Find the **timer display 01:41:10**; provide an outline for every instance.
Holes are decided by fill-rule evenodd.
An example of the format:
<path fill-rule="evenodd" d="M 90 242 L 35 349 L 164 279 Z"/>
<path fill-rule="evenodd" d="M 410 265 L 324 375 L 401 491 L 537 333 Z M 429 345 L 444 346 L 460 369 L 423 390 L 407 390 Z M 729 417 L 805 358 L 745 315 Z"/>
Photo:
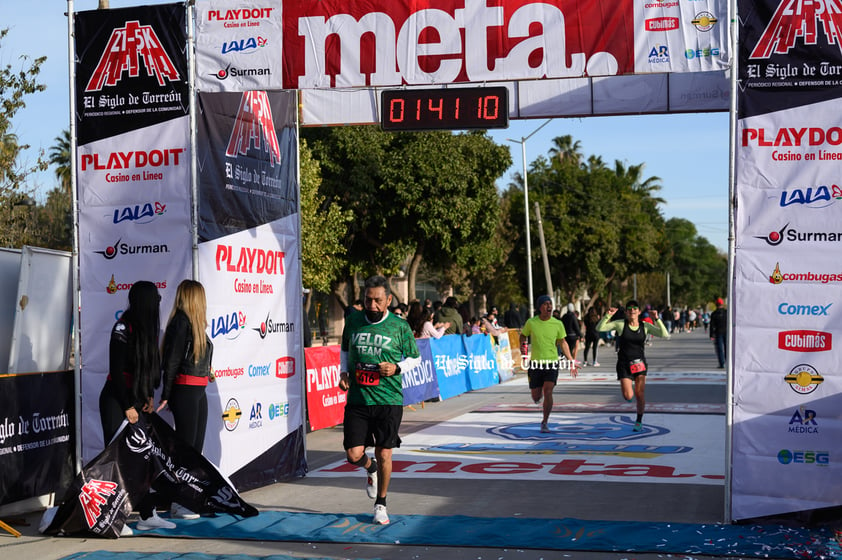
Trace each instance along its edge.
<path fill-rule="evenodd" d="M 506 128 L 508 124 L 508 90 L 504 87 L 465 87 L 467 88 L 382 90 L 381 95 L 381 128 L 388 131 L 450 129 L 475 129 Z"/>

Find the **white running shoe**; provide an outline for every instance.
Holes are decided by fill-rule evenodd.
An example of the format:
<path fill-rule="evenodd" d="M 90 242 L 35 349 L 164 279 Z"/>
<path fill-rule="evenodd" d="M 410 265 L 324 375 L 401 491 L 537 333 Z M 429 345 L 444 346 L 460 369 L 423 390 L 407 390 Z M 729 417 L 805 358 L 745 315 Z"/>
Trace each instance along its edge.
<path fill-rule="evenodd" d="M 377 497 L 378 483 L 378 474 L 376 470 L 375 471 L 367 474 L 367 484 L 366 488 L 367 494 L 369 498 L 374 499 Z"/>
<path fill-rule="evenodd" d="M 596 367 L 600 367 L 600 366 L 599 362 L 593 362 L 593 366 Z"/>
<path fill-rule="evenodd" d="M 124 524 L 122 528 L 120 533 L 120 537 L 126 537 L 133 536 L 134 533 L 132 529 L 128 524 Z"/>
<path fill-rule="evenodd" d="M 136 526 L 136 529 L 141 531 L 157 529 L 172 529 L 176 528 L 176 524 L 161 518 L 157 514 L 157 513 L 154 509 L 152 515 L 148 518 L 139 520 Z"/>
<path fill-rule="evenodd" d="M 550 433 L 551 431 L 549 428 L 547 423 L 543 423 L 543 421 L 540 428 L 540 432 L 543 433 Z"/>
<path fill-rule="evenodd" d="M 374 512 L 373 521 L 374 524 L 383 525 L 389 524 L 390 522 L 388 515 L 386 506 L 380 504 L 376 504 L 374 508 Z"/>
<path fill-rule="evenodd" d="M 170 509 L 170 518 L 175 519 L 184 519 L 189 520 L 198 519 L 200 515 L 177 503 L 173 502 Z"/>

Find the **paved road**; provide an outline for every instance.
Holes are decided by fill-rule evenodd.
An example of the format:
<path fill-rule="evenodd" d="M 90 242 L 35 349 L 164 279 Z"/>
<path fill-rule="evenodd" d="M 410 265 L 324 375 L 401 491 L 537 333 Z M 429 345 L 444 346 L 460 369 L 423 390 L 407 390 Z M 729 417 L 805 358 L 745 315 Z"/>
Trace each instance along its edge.
<path fill-rule="evenodd" d="M 523 515 L 528 517 L 714 523 L 724 520 L 724 486 L 716 484 L 660 484 L 596 481 L 449 479 L 410 478 L 395 474 L 389 494 L 389 511 L 393 514 L 460 515 L 488 517 Z M 212 554 L 247 554 L 257 556 L 287 554 L 295 557 L 470 560 L 489 558 L 531 560 L 559 558 L 590 560 L 686 558 L 682 555 L 568 552 L 537 550 L 350 545 L 314 543 L 274 543 L 132 537 L 114 541 L 71 538 L 47 538 L 36 532 L 39 515 L 26 516 L 31 526 L 18 528 L 25 534 L 20 540 L 0 535 L 0 548 L 4 557 L 58 559 L 75 552 L 91 550 L 201 552 Z M 313 476 L 244 493 L 244 498 L 260 509 L 311 512 L 368 513 L 373 503 L 365 496 L 363 476 L 321 477 L 315 472 L 342 460 L 341 429 L 335 428 L 308 434 L 307 441 L 309 466 Z M 676 335 L 670 340 L 657 340 L 647 351 L 652 379 L 647 388 L 648 403 L 654 408 L 672 403 L 690 403 L 724 409 L 726 394 L 724 370 L 717 370 L 713 346 L 702 331 Z M 523 382 L 510 382 L 405 412 L 402 432 L 407 437 L 470 412 L 489 407 L 530 405 L 529 397 Z M 579 380 L 561 382 L 556 389 L 557 410 L 584 405 L 624 406 L 613 374 L 615 359 L 612 348 L 602 348 L 599 368 L 586 368 Z M 671 380 L 667 382 L 654 381 L 659 377 Z M 710 558 L 693 554 L 694 559 Z"/>

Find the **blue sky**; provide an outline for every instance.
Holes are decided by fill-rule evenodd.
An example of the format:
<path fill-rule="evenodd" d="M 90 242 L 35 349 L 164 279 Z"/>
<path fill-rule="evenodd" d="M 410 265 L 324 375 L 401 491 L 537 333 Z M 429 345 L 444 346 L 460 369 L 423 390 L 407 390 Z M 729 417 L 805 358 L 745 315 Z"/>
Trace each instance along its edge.
<path fill-rule="evenodd" d="M 684 218 L 694 223 L 699 233 L 722 251 L 727 250 L 728 216 L 728 115 L 724 113 L 710 114 L 664 115 L 554 119 L 526 142 L 527 162 L 548 153 L 553 138 L 568 134 L 580 142 L 584 156 L 599 155 L 610 166 L 618 159 L 629 165 L 645 164 L 644 177 L 656 176 L 662 179 L 661 197 L 667 201 L 662 209 L 665 216 Z M 0 46 L 0 63 L 19 67 L 18 57 L 22 55 L 49 57 L 42 68 L 41 79 L 47 86 L 47 91 L 28 97 L 26 108 L 14 119 L 14 130 L 23 142 L 47 151 L 62 130 L 69 127 L 68 72 L 67 3 L 61 0 L 30 0 L 24 3 L 4 0 L 2 27 L 11 29 Z M 510 121 L 509 129 L 489 131 L 494 140 L 511 148 L 514 164 L 501 182 L 506 185 L 522 167 L 520 144 L 508 142 L 508 138 L 519 140 L 529 135 L 544 123 L 544 119 Z M 55 185 L 54 173 L 50 171 L 36 178 L 41 195 Z M 75 0 L 74 11 L 96 9 L 97 0 Z M 135 5 L 162 3 L 110 0 L 111 8 Z"/>

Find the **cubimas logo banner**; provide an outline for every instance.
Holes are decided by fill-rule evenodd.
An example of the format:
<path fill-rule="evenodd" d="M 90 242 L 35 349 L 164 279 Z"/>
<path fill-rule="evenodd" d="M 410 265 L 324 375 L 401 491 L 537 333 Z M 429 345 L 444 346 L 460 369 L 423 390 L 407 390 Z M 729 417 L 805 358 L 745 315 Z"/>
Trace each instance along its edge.
<path fill-rule="evenodd" d="M 186 59 L 185 8 L 183 4 L 164 5 L 81 12 L 75 14 L 76 62 L 76 115 L 78 126 L 78 140 L 80 144 L 187 115 L 189 111 L 188 68 Z"/>

